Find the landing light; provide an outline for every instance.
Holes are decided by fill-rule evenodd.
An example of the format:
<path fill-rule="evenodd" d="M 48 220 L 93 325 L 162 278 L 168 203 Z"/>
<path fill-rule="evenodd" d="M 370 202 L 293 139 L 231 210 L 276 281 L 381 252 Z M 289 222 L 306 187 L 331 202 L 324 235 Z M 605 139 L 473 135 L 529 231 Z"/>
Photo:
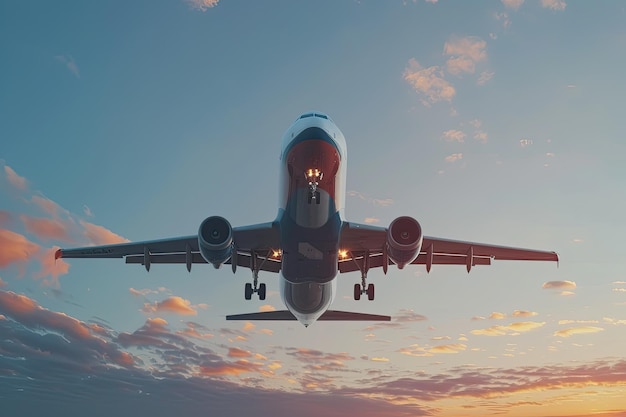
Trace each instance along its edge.
<path fill-rule="evenodd" d="M 348 252 L 349 251 L 340 249 L 338 252 L 339 258 L 342 259 L 346 259 L 348 256 Z"/>
<path fill-rule="evenodd" d="M 282 250 L 278 249 L 280 250 L 272 250 L 272 254 L 271 257 L 277 259 L 282 255 Z"/>

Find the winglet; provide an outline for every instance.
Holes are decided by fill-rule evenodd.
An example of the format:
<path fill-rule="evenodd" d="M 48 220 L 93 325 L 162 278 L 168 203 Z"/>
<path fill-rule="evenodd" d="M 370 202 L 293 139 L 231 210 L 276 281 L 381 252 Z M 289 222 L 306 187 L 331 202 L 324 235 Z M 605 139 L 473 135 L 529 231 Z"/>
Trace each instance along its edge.
<path fill-rule="evenodd" d="M 58 249 L 55 253 L 55 262 L 58 259 L 63 257 L 63 254 L 62 249 Z"/>

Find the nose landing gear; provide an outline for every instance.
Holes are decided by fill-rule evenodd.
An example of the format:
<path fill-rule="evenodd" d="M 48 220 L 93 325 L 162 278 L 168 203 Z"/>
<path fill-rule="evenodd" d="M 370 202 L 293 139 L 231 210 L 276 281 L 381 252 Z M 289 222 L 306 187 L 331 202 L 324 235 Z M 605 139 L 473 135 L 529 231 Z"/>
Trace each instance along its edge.
<path fill-rule="evenodd" d="M 318 169 L 308 169 L 304 174 L 306 180 L 307 180 L 309 187 L 308 199 L 308 203 L 311 204 L 314 200 L 316 204 L 320 204 L 320 192 L 316 190 L 318 186 L 323 177 L 323 173 Z"/>

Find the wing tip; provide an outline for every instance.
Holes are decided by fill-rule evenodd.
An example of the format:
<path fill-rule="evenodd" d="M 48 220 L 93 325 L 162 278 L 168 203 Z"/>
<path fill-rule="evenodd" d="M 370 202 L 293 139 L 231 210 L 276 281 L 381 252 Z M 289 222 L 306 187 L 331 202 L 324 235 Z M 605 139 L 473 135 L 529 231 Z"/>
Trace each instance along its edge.
<path fill-rule="evenodd" d="M 63 257 L 63 253 L 62 249 L 59 249 L 55 251 L 55 260 L 56 260 Z"/>

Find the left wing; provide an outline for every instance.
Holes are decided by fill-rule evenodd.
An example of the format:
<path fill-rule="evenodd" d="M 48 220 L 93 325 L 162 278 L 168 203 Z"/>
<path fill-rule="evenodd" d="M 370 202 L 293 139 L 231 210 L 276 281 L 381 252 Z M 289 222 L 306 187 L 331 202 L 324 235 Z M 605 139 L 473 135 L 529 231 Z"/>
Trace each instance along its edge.
<path fill-rule="evenodd" d="M 472 242 L 452 240 L 425 236 L 419 255 L 411 264 L 425 264 L 428 272 L 433 264 L 465 265 L 469 273 L 472 266 L 479 265 L 490 265 L 492 260 L 549 261 L 558 262 L 558 254 L 554 252 L 494 245 Z M 347 256 L 339 261 L 339 271 L 343 273 L 361 270 L 366 254 L 369 268 L 378 267 L 383 267 L 385 257 L 383 250 L 386 244 L 387 232 L 386 228 L 347 222 L 342 231 L 340 246 L 341 250 L 347 250 Z M 389 259 L 388 264 L 393 264 Z"/>
<path fill-rule="evenodd" d="M 144 265 L 148 269 L 152 263 L 187 264 L 188 268 L 194 263 L 206 263 L 199 250 L 198 235 L 186 236 L 166 239 L 67 249 L 58 249 L 55 254 L 55 259 L 64 258 L 125 258 L 127 263 Z M 251 267 L 257 261 L 258 269 L 271 272 L 278 272 L 280 268 L 280 260 L 271 256 L 273 250 L 279 247 L 279 234 L 275 223 L 265 223 L 256 225 L 233 228 L 233 239 L 237 253 L 236 260 L 238 266 Z M 231 264 L 230 259 L 225 264 Z"/>

